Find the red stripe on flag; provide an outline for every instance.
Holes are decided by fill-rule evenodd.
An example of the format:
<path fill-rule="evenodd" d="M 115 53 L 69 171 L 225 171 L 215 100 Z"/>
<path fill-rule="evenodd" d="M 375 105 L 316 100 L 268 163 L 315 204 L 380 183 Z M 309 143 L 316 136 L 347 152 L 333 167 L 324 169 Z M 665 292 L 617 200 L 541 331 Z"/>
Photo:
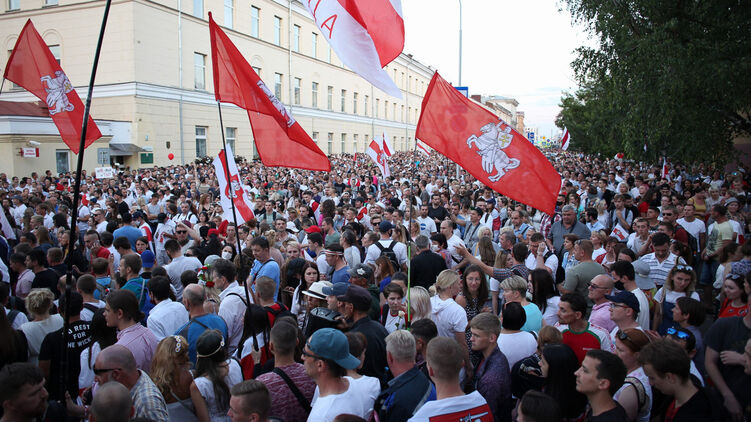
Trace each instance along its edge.
<path fill-rule="evenodd" d="M 224 194 L 233 201 L 237 212 L 239 212 L 245 222 L 255 217 L 254 214 L 245 201 L 245 192 L 239 180 L 239 175 L 230 173 L 230 180 L 227 181 Z M 219 154 L 219 157 L 223 167 L 223 174 L 226 178 L 227 173 L 227 163 L 225 151 L 221 150 Z M 231 196 L 228 194 L 232 188 L 232 180 L 238 181 L 239 189 Z"/>
<path fill-rule="evenodd" d="M 338 0 L 342 7 L 349 12 L 352 17 L 365 28 L 372 38 L 382 66 L 385 66 L 397 57 L 402 52 L 404 45 L 404 22 L 389 0 Z"/>

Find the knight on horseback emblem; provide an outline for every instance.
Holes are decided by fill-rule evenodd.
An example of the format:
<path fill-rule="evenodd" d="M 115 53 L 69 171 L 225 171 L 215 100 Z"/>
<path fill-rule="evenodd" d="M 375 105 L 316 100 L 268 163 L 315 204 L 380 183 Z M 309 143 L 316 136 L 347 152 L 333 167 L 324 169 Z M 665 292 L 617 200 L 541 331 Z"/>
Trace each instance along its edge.
<path fill-rule="evenodd" d="M 515 158 L 510 158 L 503 150 L 511 144 L 513 137 L 510 126 L 505 125 L 502 121 L 497 123 L 489 123 L 481 127 L 482 134 L 480 136 L 472 135 L 467 139 L 467 145 L 471 150 L 473 142 L 477 148 L 477 154 L 482 157 L 482 167 L 485 172 L 489 174 L 489 180 L 493 182 L 497 182 L 510 170 L 517 168 L 520 164 L 520 160 Z"/>

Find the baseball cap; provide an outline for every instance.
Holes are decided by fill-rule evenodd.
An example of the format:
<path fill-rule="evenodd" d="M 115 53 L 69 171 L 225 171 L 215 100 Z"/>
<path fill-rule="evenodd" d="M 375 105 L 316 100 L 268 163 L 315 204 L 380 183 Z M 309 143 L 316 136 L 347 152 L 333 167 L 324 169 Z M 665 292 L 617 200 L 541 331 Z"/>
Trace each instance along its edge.
<path fill-rule="evenodd" d="M 350 284 L 344 295 L 337 296 L 338 301 L 352 303 L 354 308 L 359 311 L 368 311 L 371 305 L 372 297 L 368 290 L 359 286 Z"/>
<path fill-rule="evenodd" d="M 286 226 L 286 230 L 289 231 L 291 231 L 293 233 L 298 233 L 299 231 L 296 226 L 295 223 L 290 221 L 291 222 L 287 222 Z"/>
<path fill-rule="evenodd" d="M 345 369 L 356 369 L 360 364 L 360 360 L 349 353 L 349 344 L 346 336 L 339 330 L 332 328 L 323 328 L 314 332 L 308 341 L 307 347 L 317 357 L 333 361 Z"/>
<path fill-rule="evenodd" d="M 326 300 L 326 294 L 322 292 L 324 288 L 330 288 L 333 286 L 331 282 L 325 281 L 317 281 L 312 284 L 308 289 L 301 293 L 314 298 Z M 344 284 L 343 282 L 338 284 Z"/>
<path fill-rule="evenodd" d="M 336 283 L 330 286 L 323 287 L 321 291 L 324 295 L 329 296 L 336 296 L 338 297 L 345 294 L 349 285 L 348 283 Z"/>
<path fill-rule="evenodd" d="M 140 210 L 135 212 L 134 212 L 132 216 L 134 220 L 135 219 L 140 218 L 145 218 L 145 214 L 141 211 Z"/>
<path fill-rule="evenodd" d="M 631 308 L 637 313 L 640 311 L 640 308 L 638 300 L 634 294 L 630 292 L 626 291 L 620 291 L 614 295 L 605 295 L 606 299 L 614 303 L 624 304 Z"/>
<path fill-rule="evenodd" d="M 150 250 L 146 249 L 141 255 L 142 262 L 142 266 L 145 268 L 151 268 L 153 267 L 155 262 L 155 258 L 154 253 Z"/>
<path fill-rule="evenodd" d="M 387 221 L 382 221 L 379 225 L 379 230 L 381 233 L 385 233 L 394 228 L 393 224 L 391 222 Z"/>
<path fill-rule="evenodd" d="M 356 266 L 348 270 L 348 274 L 352 277 L 362 278 L 369 279 L 373 276 L 373 269 L 369 265 L 363 264 L 357 264 Z"/>
<path fill-rule="evenodd" d="M 635 273 L 635 282 L 637 285 L 637 287 L 643 290 L 650 290 L 656 287 L 656 285 L 653 280 L 649 276 L 651 269 L 649 264 L 641 259 L 637 260 L 632 263 Z"/>

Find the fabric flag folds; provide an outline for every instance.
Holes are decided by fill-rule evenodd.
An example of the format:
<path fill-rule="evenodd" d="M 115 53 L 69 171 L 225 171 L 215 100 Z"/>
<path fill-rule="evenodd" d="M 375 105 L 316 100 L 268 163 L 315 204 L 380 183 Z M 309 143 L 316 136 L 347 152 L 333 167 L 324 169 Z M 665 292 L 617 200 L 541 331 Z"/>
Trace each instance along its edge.
<path fill-rule="evenodd" d="M 367 155 L 371 157 L 381 172 L 382 176 L 385 178 L 390 176 L 390 171 L 388 163 L 388 157 L 381 145 L 377 140 L 372 140 L 366 151 Z"/>
<path fill-rule="evenodd" d="M 14 232 L 4 211 L 5 210 L 0 210 L 0 227 L 3 236 L 7 239 L 12 240 L 16 239 L 15 232 Z"/>
<path fill-rule="evenodd" d="M 231 103 L 247 110 L 259 156 L 264 165 L 297 168 L 328 172 L 331 168 L 328 158 L 289 113 L 282 103 L 263 82 L 228 37 L 215 22 L 209 13 L 215 98 L 219 101 Z"/>
<path fill-rule="evenodd" d="M 375 86 L 391 96 L 402 98 L 401 91 L 383 68 L 403 52 L 405 33 L 400 0 L 303 0 L 319 29 L 337 55 L 346 66 Z"/>
<path fill-rule="evenodd" d="M 237 224 L 242 224 L 247 221 L 254 218 L 253 207 L 253 203 L 247 195 L 241 182 L 236 164 L 231 148 L 228 145 L 226 151 L 227 155 L 225 157 L 225 150 L 221 150 L 213 162 L 220 191 L 221 205 L 225 213 L 231 212 L 233 201 L 236 212 Z M 227 168 L 229 168 L 230 179 L 230 183 L 227 182 Z M 230 157 L 228 161 L 226 157 Z"/>
<path fill-rule="evenodd" d="M 422 103 L 422 110 L 415 136 L 437 151 L 460 165 L 485 185 L 504 195 L 552 215 L 561 183 L 560 176 L 551 164 L 537 148 L 495 115 L 465 97 L 436 73 L 431 80 Z"/>
<path fill-rule="evenodd" d="M 667 163 L 666 157 L 663 157 L 663 163 L 661 172 L 661 176 L 664 180 L 665 179 L 669 180 L 669 167 Z"/>
<path fill-rule="evenodd" d="M 427 157 L 431 156 L 430 155 L 430 152 L 424 144 L 420 142 L 416 142 L 416 146 L 419 152 L 420 152 L 426 156 Z"/>
<path fill-rule="evenodd" d="M 565 128 L 562 136 L 560 140 L 561 148 L 563 151 L 567 150 L 569 146 L 570 136 L 569 131 Z"/>
<path fill-rule="evenodd" d="M 21 32 L 11 53 L 3 77 L 24 88 L 46 103 L 50 116 L 57 127 L 63 141 L 75 154 L 79 153 L 81 134 L 83 125 L 84 105 L 67 76 L 29 19 Z M 93 119 L 89 115 L 84 149 L 102 136 L 100 131 Z"/>
<path fill-rule="evenodd" d="M 387 135 L 384 130 L 379 138 L 377 136 L 375 140 L 386 155 L 389 159 L 395 151 L 395 150 Z"/>

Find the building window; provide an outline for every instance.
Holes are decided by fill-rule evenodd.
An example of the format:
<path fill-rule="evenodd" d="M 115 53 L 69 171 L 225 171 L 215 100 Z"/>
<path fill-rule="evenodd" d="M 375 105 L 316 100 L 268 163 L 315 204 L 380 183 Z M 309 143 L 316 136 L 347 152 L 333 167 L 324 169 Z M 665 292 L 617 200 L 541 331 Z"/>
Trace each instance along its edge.
<path fill-rule="evenodd" d="M 318 83 L 316 82 L 312 82 L 311 91 L 311 105 L 314 109 L 318 107 Z"/>
<path fill-rule="evenodd" d="M 201 158 L 207 155 L 206 139 L 207 127 L 203 126 L 196 126 L 195 129 L 196 151 L 196 157 Z"/>
<path fill-rule="evenodd" d="M 327 137 L 328 142 L 327 147 L 327 154 L 332 154 L 333 138 L 334 134 L 332 133 L 328 133 L 328 139 Z"/>
<path fill-rule="evenodd" d="M 298 25 L 293 25 L 293 51 L 298 52 L 299 52 L 300 44 L 300 26 Z"/>
<path fill-rule="evenodd" d="M 346 108 L 345 104 L 346 98 L 346 90 L 341 90 L 341 99 L 340 110 L 341 112 L 345 112 Z"/>
<path fill-rule="evenodd" d="M 358 134 L 354 134 L 353 137 L 353 152 L 356 153 L 358 152 L 358 140 L 359 136 Z"/>
<path fill-rule="evenodd" d="M 261 73 L 261 69 L 260 67 L 252 66 L 252 68 L 256 73 L 259 77 L 260 79 Z"/>
<path fill-rule="evenodd" d="M 60 63 L 61 65 L 61 49 L 60 45 L 49 45 L 48 47 L 53 56 L 59 65 Z"/>
<path fill-rule="evenodd" d="M 397 104 L 395 103 L 393 103 L 393 108 L 392 119 L 395 120 L 396 120 L 397 116 Z"/>
<path fill-rule="evenodd" d="M 406 148 L 405 142 L 405 138 L 403 137 L 401 137 L 401 142 L 402 150 L 405 150 Z"/>
<path fill-rule="evenodd" d="M 70 168 L 69 163 L 69 149 L 60 149 L 56 151 L 56 165 L 57 173 L 64 173 L 69 172 Z"/>
<path fill-rule="evenodd" d="M 51 6 L 58 5 L 58 0 L 45 0 L 45 6 Z"/>
<path fill-rule="evenodd" d="M 398 150 L 397 138 L 398 137 L 394 136 L 393 137 L 392 145 Z"/>
<path fill-rule="evenodd" d="M 251 6 L 251 28 L 250 35 L 254 37 L 258 38 L 259 34 L 259 24 L 260 8 L 253 6 Z"/>
<path fill-rule="evenodd" d="M 20 8 L 20 0 L 8 0 L 8 11 L 19 10 Z"/>
<path fill-rule="evenodd" d="M 196 89 L 205 90 L 205 67 L 206 55 L 198 53 L 194 53 L 194 74 L 195 72 L 194 81 L 194 88 Z"/>
<path fill-rule="evenodd" d="M 389 104 L 388 101 L 385 101 L 384 104 L 384 119 L 388 120 L 388 108 Z"/>
<path fill-rule="evenodd" d="M 203 13 L 204 5 L 203 0 L 193 0 L 193 16 L 203 19 Z"/>
<path fill-rule="evenodd" d="M 332 86 L 328 86 L 327 91 L 327 109 L 329 110 L 333 110 L 333 88 Z"/>
<path fill-rule="evenodd" d="M 282 98 L 282 74 L 279 73 L 275 73 L 274 82 L 274 94 L 281 102 Z"/>
<path fill-rule="evenodd" d="M 318 36 L 316 33 L 312 33 L 311 44 L 311 55 L 313 58 L 317 58 L 317 40 Z"/>
<path fill-rule="evenodd" d="M 282 19 L 280 17 L 276 16 L 274 18 L 274 34 L 273 43 L 278 46 L 282 45 L 281 44 Z"/>
<path fill-rule="evenodd" d="M 353 114 L 357 114 L 358 93 L 354 92 L 356 93 L 353 93 Z"/>
<path fill-rule="evenodd" d="M 400 119 L 402 123 L 403 122 L 405 121 L 404 110 L 404 105 L 401 105 Z"/>
<path fill-rule="evenodd" d="M 319 132 L 312 132 L 312 140 L 318 145 L 319 136 Z"/>
<path fill-rule="evenodd" d="M 370 96 L 366 95 L 365 94 L 364 99 L 364 115 L 367 116 L 368 116 L 369 97 Z"/>
<path fill-rule="evenodd" d="M 226 128 L 225 129 L 225 140 L 227 145 L 232 149 L 233 153 L 238 153 L 235 149 L 235 144 L 237 128 L 232 127 L 228 127 Z"/>
<path fill-rule="evenodd" d="M 294 88 L 293 86 L 294 92 L 294 104 L 299 106 L 300 102 L 301 80 L 300 78 L 294 78 Z"/>
<path fill-rule="evenodd" d="M 379 110 L 380 104 L 380 99 L 377 98 L 375 101 L 375 118 L 379 118 L 379 114 L 380 114 Z"/>
<path fill-rule="evenodd" d="M 341 135 L 341 148 L 340 153 L 345 153 L 346 151 L 346 135 L 347 134 L 343 133 Z"/>
<path fill-rule="evenodd" d="M 233 0 L 224 0 L 224 23 L 226 28 L 232 29 L 233 27 Z"/>

